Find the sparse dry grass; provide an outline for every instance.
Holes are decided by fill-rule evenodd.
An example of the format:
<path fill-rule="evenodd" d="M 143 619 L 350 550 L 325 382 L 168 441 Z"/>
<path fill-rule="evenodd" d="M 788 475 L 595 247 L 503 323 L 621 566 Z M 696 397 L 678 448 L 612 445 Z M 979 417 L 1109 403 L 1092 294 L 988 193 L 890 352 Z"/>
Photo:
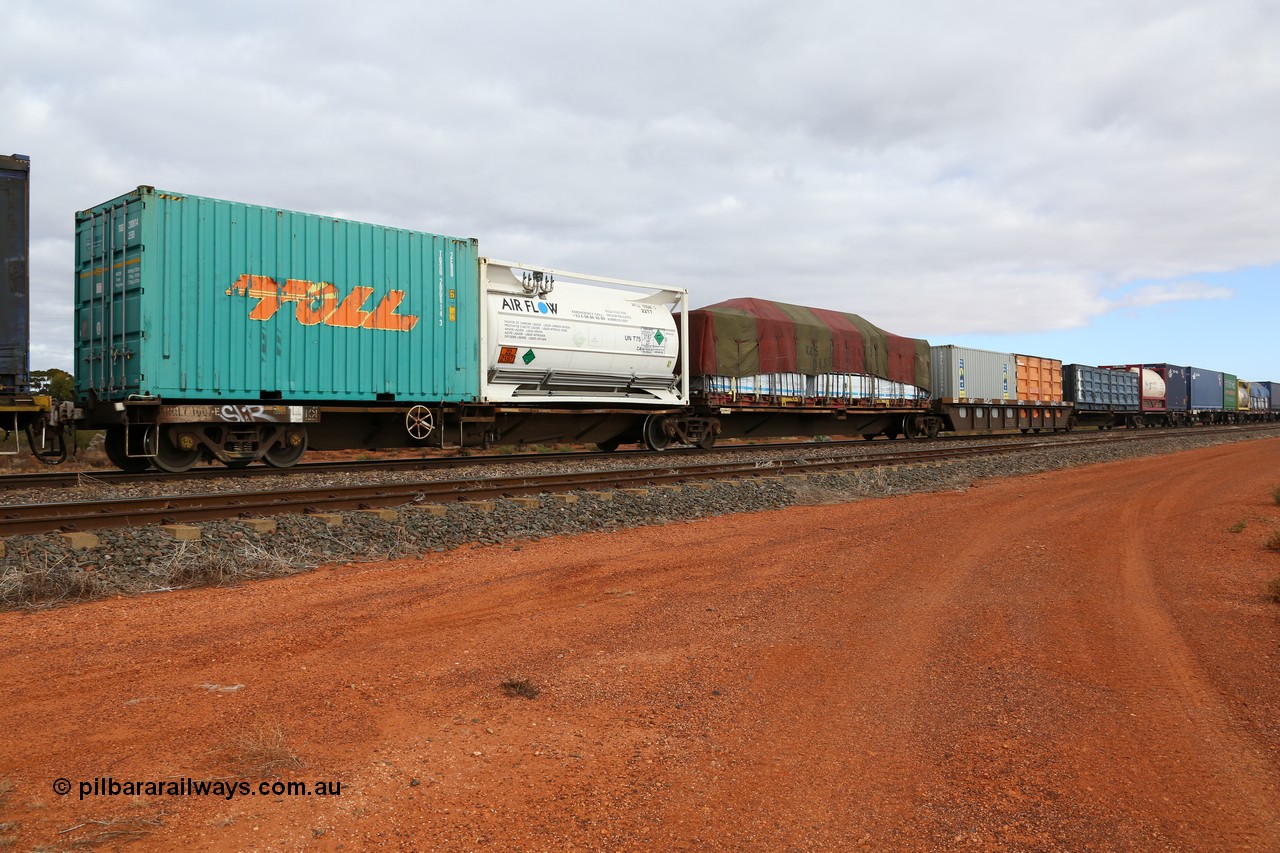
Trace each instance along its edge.
<path fill-rule="evenodd" d="M 1276 486 L 1273 491 L 1272 494 L 1274 502 L 1278 505 L 1280 505 L 1280 486 Z"/>
<path fill-rule="evenodd" d="M 134 816 L 101 820 L 89 820 L 63 831 L 64 833 L 85 828 L 95 828 L 91 835 L 75 838 L 73 842 L 77 847 L 94 849 L 109 843 L 118 845 L 140 840 L 150 835 L 154 829 L 164 826 L 164 812 L 151 816 Z"/>
<path fill-rule="evenodd" d="M 75 564 L 70 556 L 54 560 L 45 552 L 38 552 L 29 559 L 11 560 L 0 567 L 0 609 L 42 608 L 96 599 L 115 594 L 130 594 L 205 586 L 220 586 L 257 578 L 274 577 L 297 573 L 312 567 L 297 563 L 296 555 L 245 540 L 232 549 L 209 550 L 197 542 L 175 542 L 172 552 L 163 561 L 152 564 L 146 572 L 121 572 L 105 564 L 88 570 Z"/>
<path fill-rule="evenodd" d="M 97 571 L 88 571 L 71 564 L 67 558 L 51 562 L 46 554 L 41 561 L 24 561 L 7 565 L 0 573 L 0 607 L 13 608 L 54 605 L 66 602 L 82 601 L 102 597 L 113 592 L 108 582 Z"/>
<path fill-rule="evenodd" d="M 18 828 L 18 824 L 10 822 L 0 823 L 0 849 L 10 849 L 16 843 L 16 835 L 12 835 Z M 8 779 L 0 779 L 0 807 L 4 807 L 7 803 L 7 799 L 14 789 L 14 783 Z"/>
<path fill-rule="evenodd" d="M 233 764 L 244 774 L 257 776 L 274 775 L 278 770 L 301 767 L 303 762 L 291 749 L 281 726 L 277 723 L 262 723 L 250 730 L 232 743 L 229 757 Z"/>
<path fill-rule="evenodd" d="M 1280 530 L 1277 530 L 1270 533 L 1265 540 L 1264 544 L 1267 549 L 1274 551 L 1280 551 Z"/>
<path fill-rule="evenodd" d="M 178 587 L 218 586 L 250 579 L 291 574 L 300 570 L 295 557 L 275 549 L 270 549 L 246 540 L 234 551 L 226 550 L 210 553 L 201 548 L 197 543 L 187 542 L 178 543 L 175 553 L 166 565 L 161 577 L 165 586 Z M 193 553 L 186 557 L 188 549 Z"/>
<path fill-rule="evenodd" d="M 522 678 L 511 678 L 502 682 L 500 686 L 505 695 L 509 697 L 520 697 L 528 699 L 535 699 L 540 693 L 540 689 L 528 679 Z"/>
<path fill-rule="evenodd" d="M 1276 577 L 1269 580 L 1266 587 L 1268 599 L 1273 603 L 1280 604 L 1280 577 Z"/>

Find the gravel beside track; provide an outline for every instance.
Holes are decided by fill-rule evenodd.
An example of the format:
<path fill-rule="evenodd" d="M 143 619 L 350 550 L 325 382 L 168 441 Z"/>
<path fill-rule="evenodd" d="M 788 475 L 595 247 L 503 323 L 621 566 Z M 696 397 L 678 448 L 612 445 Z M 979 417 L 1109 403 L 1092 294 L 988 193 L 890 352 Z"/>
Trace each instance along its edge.
<path fill-rule="evenodd" d="M 328 564 L 395 558 L 465 546 L 538 539 L 549 536 L 667 523 L 713 515 L 916 492 L 964 488 L 979 480 L 1179 451 L 1242 440 L 1280 437 L 1280 426 L 1272 431 L 1183 433 L 1146 441 L 1082 446 L 1064 445 L 1026 453 L 924 466 L 909 466 L 769 479 L 747 479 L 650 490 L 645 495 L 614 491 L 607 500 L 584 493 L 576 504 L 545 499 L 534 509 L 510 500 L 496 500 L 491 511 L 460 504 L 446 505 L 443 517 L 411 509 L 400 512 L 394 521 L 382 521 L 370 513 L 344 512 L 342 525 L 331 526 L 312 516 L 278 516 L 276 532 L 261 535 L 239 521 L 203 522 L 200 541 L 179 542 L 157 527 L 98 530 L 99 547 L 78 552 L 57 535 L 14 536 L 4 540 L 4 556 L 0 558 L 0 607 L 11 608 L 148 592 L 290 574 Z M 904 447 L 902 443 L 868 445 L 868 452 L 893 452 Z M 57 491 L 56 500 L 93 496 L 77 489 Z M 121 497 L 141 485 L 113 486 L 105 496 Z M 593 456 L 582 465 L 599 469 L 601 457 Z M 201 481 L 197 489 L 210 492 L 215 481 Z M 22 501 L 40 500 L 27 494 Z M 563 460 L 555 470 L 566 470 Z"/>

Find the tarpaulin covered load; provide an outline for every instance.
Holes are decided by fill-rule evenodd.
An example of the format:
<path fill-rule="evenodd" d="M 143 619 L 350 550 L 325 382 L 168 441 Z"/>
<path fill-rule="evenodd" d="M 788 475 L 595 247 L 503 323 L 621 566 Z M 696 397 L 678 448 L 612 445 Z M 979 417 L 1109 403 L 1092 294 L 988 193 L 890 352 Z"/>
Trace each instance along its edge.
<path fill-rule="evenodd" d="M 814 375 L 837 374 L 862 374 L 876 376 L 928 391 L 931 387 L 929 343 L 922 340 L 893 335 L 853 314 L 749 298 L 740 298 L 689 311 L 690 375 L 742 377 L 779 373 Z"/>

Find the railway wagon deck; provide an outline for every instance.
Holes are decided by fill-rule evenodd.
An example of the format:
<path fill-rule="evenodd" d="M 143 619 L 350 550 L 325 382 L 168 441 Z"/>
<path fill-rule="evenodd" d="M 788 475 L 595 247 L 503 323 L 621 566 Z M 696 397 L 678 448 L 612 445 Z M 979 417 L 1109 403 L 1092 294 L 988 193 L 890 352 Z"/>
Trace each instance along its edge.
<path fill-rule="evenodd" d="M 937 434 L 940 423 L 930 415 L 928 395 L 932 384 L 928 342 L 890 333 L 854 314 L 753 298 L 734 299 L 690 311 L 688 324 L 692 400 L 696 413 L 711 424 L 715 434 L 735 438 L 777 437 L 798 435 L 921 437 Z"/>

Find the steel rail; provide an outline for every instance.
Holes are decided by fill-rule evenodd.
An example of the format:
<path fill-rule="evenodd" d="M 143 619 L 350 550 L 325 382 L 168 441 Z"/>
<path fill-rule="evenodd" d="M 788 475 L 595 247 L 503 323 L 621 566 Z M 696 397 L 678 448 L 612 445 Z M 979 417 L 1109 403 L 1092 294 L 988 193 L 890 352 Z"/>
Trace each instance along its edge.
<path fill-rule="evenodd" d="M 138 473 L 110 470 L 55 472 L 0 475 L 0 490 L 73 487 L 89 482 L 114 483 L 160 483 L 187 480 L 264 477 L 391 470 L 433 470 L 449 468 L 466 468 L 505 464 L 607 458 L 652 457 L 655 453 L 646 449 L 610 452 L 584 449 L 579 451 L 533 452 L 510 454 L 399 458 L 301 463 L 288 468 L 276 468 L 258 465 L 236 469 L 214 464 L 174 474 L 154 470 Z M 664 455 L 674 456 L 732 450 L 765 450 L 782 447 L 818 446 L 827 447 L 837 444 L 866 445 L 863 440 L 844 442 L 817 442 L 717 446 L 708 451 L 697 448 L 676 448 L 664 451 Z"/>
<path fill-rule="evenodd" d="M 233 469 L 218 465 L 196 468 L 177 474 L 154 471 L 134 473 L 113 470 L 50 472 L 0 475 L 0 491 L 42 488 L 67 488 L 96 483 L 160 483 L 191 480 L 265 477 L 392 470 L 420 471 L 538 462 L 549 462 L 597 458 L 645 460 L 655 458 L 654 451 L 639 449 L 609 452 L 587 450 L 560 452 L 357 460 L 303 463 L 284 469 L 260 466 Z M 916 446 L 926 439 L 870 442 L 860 439 L 718 445 L 708 450 L 693 448 L 673 448 L 662 453 L 665 458 L 707 453 L 760 452 L 781 449 L 828 448 L 843 446 L 857 447 L 877 453 L 886 446 Z M 1188 427 L 1138 433 L 1099 431 L 1098 436 L 1107 435 L 1109 440 L 1124 440 L 1136 435 L 1151 437 L 1176 435 Z M 933 441 L 998 441 L 1012 438 L 1013 434 L 946 436 Z M 1071 443 L 1094 438 L 1090 433 L 1045 433 L 1060 442 Z M 1274 424 L 1213 427 L 1217 430 L 1251 431 L 1278 427 Z"/>
<path fill-rule="evenodd" d="M 785 457 L 767 460 L 741 460 L 520 476 L 406 482 L 257 491 L 156 496 L 79 502 L 8 505 L 0 508 L 0 536 L 164 523 L 179 523 L 282 514 L 362 509 L 495 498 L 544 493 L 651 486 L 684 481 L 843 470 L 900 465 L 1116 442 L 1116 437 L 1083 438 L 1071 442 L 1018 439 L 1014 441 L 962 447 L 932 447 L 885 454 L 847 454 L 817 458 Z M 1154 440 L 1168 435 L 1139 433 L 1119 440 L 1126 441 Z M 649 454 L 651 461 L 662 462 L 666 457 Z"/>

